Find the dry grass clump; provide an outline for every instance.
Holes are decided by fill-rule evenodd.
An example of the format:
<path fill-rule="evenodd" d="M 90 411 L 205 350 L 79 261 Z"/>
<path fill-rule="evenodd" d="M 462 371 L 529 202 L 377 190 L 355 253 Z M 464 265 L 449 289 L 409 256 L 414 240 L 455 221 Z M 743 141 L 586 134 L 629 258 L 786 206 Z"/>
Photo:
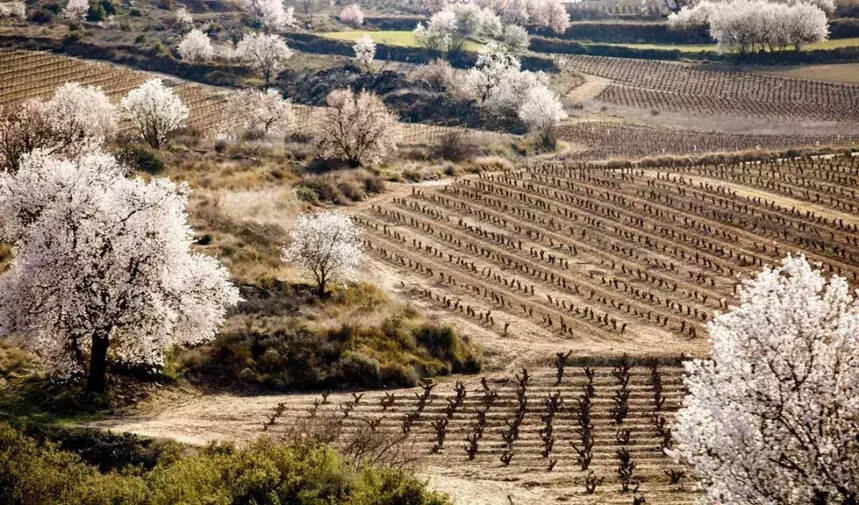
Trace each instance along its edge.
<path fill-rule="evenodd" d="M 352 170 L 341 170 L 331 173 L 302 175 L 295 184 L 297 199 L 315 204 L 320 202 L 339 204 L 345 204 L 360 201 L 371 195 L 379 194 L 384 191 L 384 183 L 379 176 L 363 169 L 356 169 Z"/>

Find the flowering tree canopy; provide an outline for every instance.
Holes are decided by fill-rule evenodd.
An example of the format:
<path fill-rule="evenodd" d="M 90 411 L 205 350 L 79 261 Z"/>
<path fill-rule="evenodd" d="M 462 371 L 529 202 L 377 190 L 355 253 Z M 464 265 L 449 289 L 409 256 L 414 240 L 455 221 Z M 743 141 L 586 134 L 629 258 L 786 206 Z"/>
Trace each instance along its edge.
<path fill-rule="evenodd" d="M 545 143 L 553 142 L 555 130 L 559 122 L 568 117 L 557 94 L 544 85 L 536 85 L 528 89 L 518 110 L 518 117 L 533 131 L 540 132 Z"/>
<path fill-rule="evenodd" d="M 365 67 L 369 67 L 374 59 L 376 50 L 376 46 L 372 39 L 368 34 L 365 34 L 359 38 L 353 46 L 353 49 L 355 53 L 355 57 L 359 64 Z"/>
<path fill-rule="evenodd" d="M 771 51 L 792 45 L 798 50 L 805 44 L 826 40 L 829 31 L 826 13 L 821 7 L 804 2 L 787 3 L 762 0 L 729 0 L 718 2 L 704 0 L 692 7 L 686 7 L 668 17 L 669 26 L 676 29 L 699 25 L 709 25 L 711 35 L 723 49 L 737 48 L 741 53 L 753 52 L 759 47 L 763 49 L 767 48 Z M 828 8 L 824 2 L 823 7 Z"/>
<path fill-rule="evenodd" d="M 0 113 L 0 170 L 15 171 L 23 155 L 39 149 L 47 153 L 66 158 L 74 158 L 101 147 L 105 140 L 111 139 L 118 131 L 116 109 L 99 87 L 83 86 L 78 83 L 72 82 L 59 86 L 49 102 L 33 99 L 4 107 Z"/>
<path fill-rule="evenodd" d="M 244 119 L 245 132 L 258 136 L 266 136 L 283 138 L 292 126 L 295 120 L 291 102 L 282 96 L 280 92 L 274 89 L 264 91 L 250 89 L 233 92 L 229 99 L 234 115 Z"/>
<path fill-rule="evenodd" d="M 315 214 L 306 214 L 299 216 L 295 227 L 290 235 L 290 244 L 283 252 L 283 261 L 296 264 L 312 273 L 317 283 L 317 293 L 323 296 L 327 281 L 336 278 L 348 279 L 359 264 L 362 252 L 362 245 L 356 227 L 348 215 L 335 212 L 323 212 Z"/>
<path fill-rule="evenodd" d="M 0 3 L 0 18 L 5 17 L 13 17 L 22 20 L 26 20 L 26 5 L 24 1 L 12 1 L 10 2 Z"/>
<path fill-rule="evenodd" d="M 189 111 L 179 97 L 175 95 L 171 89 L 165 86 L 160 79 L 151 79 L 132 91 L 121 101 L 121 110 L 123 115 L 130 120 L 141 137 L 154 148 L 158 148 L 166 139 L 168 134 L 183 125 L 188 117 Z"/>
<path fill-rule="evenodd" d="M 89 0 L 68 0 L 68 1 L 63 11 L 63 16 L 70 21 L 76 23 L 80 23 L 85 20 L 89 7 Z"/>
<path fill-rule="evenodd" d="M 530 39 L 526 30 L 520 26 L 512 24 L 504 26 L 501 39 L 507 50 L 516 53 L 523 52 L 528 49 Z"/>
<path fill-rule="evenodd" d="M 236 55 L 256 71 L 261 73 L 267 86 L 286 66 L 286 62 L 293 54 L 282 37 L 272 34 L 252 33 L 254 34 L 246 34 L 236 46 Z"/>
<path fill-rule="evenodd" d="M 390 152 L 396 149 L 402 135 L 396 114 L 387 108 L 378 96 L 365 90 L 357 94 L 348 89 L 331 91 L 327 98 L 328 107 L 321 109 L 316 118 L 316 131 L 320 141 L 320 146 L 327 156 L 344 160 L 354 166 L 377 164 Z"/>
<path fill-rule="evenodd" d="M 802 256 L 786 257 L 778 267 L 765 269 L 755 279 L 744 281 L 739 292 L 740 305 L 710 322 L 711 359 L 688 362 L 684 383 L 689 391 L 672 431 L 676 446 L 669 454 L 693 464 L 706 489 L 705 502 L 718 505 L 839 503 L 856 504 L 859 493 L 859 309 L 845 279 L 835 276 L 828 280 Z"/>
<path fill-rule="evenodd" d="M 364 21 L 364 13 L 358 4 L 354 3 L 347 6 L 339 13 L 338 18 L 341 22 L 354 26 L 361 26 Z"/>
<path fill-rule="evenodd" d="M 182 40 L 178 45 L 177 49 L 181 59 L 192 62 L 197 62 L 210 60 L 214 55 L 215 52 L 208 35 L 199 29 L 193 29 L 184 36 Z"/>
<path fill-rule="evenodd" d="M 175 22 L 180 31 L 183 31 L 192 28 L 194 24 L 193 18 L 189 12 L 186 7 L 181 7 L 176 10 L 175 15 Z"/>
<path fill-rule="evenodd" d="M 503 26 L 499 17 L 489 9 L 481 8 L 470 2 L 453 4 L 434 14 L 426 25 L 419 23 L 413 32 L 417 41 L 424 47 L 442 52 L 456 52 L 462 50 L 466 40 L 480 38 L 497 39 L 501 37 Z"/>
<path fill-rule="evenodd" d="M 124 171 L 112 157 L 102 154 L 86 154 L 76 161 L 59 160 L 38 151 L 25 157 L 17 174 L 0 175 L 0 240 L 14 245 L 15 259 L 10 270 L 0 278 L 0 334 L 18 339 L 27 348 L 37 352 L 58 376 L 67 377 L 88 372 L 88 390 L 103 391 L 108 356 L 125 363 L 154 367 L 163 365 L 164 351 L 173 345 L 200 343 L 211 339 L 224 318 L 225 308 L 238 302 L 238 293 L 228 280 L 228 273 L 215 259 L 189 252 L 193 236 L 186 217 L 187 186 L 178 186 L 166 179 L 144 180 L 125 178 Z"/>
<path fill-rule="evenodd" d="M 294 8 L 292 7 L 285 9 L 281 0 L 244 0 L 244 7 L 260 24 L 266 31 L 279 31 L 295 23 L 294 16 Z"/>

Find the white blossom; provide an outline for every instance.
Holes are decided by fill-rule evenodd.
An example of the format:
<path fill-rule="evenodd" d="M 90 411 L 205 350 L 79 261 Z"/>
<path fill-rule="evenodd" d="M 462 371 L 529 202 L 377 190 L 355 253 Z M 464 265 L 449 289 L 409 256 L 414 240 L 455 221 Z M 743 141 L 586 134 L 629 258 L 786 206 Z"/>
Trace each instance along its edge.
<path fill-rule="evenodd" d="M 859 348 L 859 307 L 844 279 L 836 276 L 827 279 L 802 256 L 786 257 L 777 268 L 766 268 L 755 279 L 744 281 L 739 292 L 740 305 L 713 319 L 709 326 L 712 358 L 688 362 L 684 382 L 689 391 L 671 429 L 676 446 L 670 455 L 694 465 L 706 492 L 702 502 L 720 505 L 838 503 L 853 503 L 859 493 Z"/>
<path fill-rule="evenodd" d="M 175 22 L 178 27 L 182 30 L 184 30 L 192 28 L 194 24 L 193 18 L 185 6 L 184 6 L 177 9 L 175 13 Z"/>
<path fill-rule="evenodd" d="M 375 56 L 376 46 L 372 39 L 368 34 L 365 34 L 359 38 L 353 46 L 353 49 L 355 53 L 355 57 L 361 66 L 366 67 L 370 66 Z"/>
<path fill-rule="evenodd" d="M 364 21 L 364 14 L 359 5 L 356 3 L 346 7 L 339 13 L 338 18 L 341 22 L 357 27 L 362 25 Z"/>
<path fill-rule="evenodd" d="M 570 25 L 569 15 L 560 0 L 529 0 L 528 4 L 528 9 L 530 20 L 534 24 L 551 29 L 554 32 L 560 34 L 564 33 Z"/>
<path fill-rule="evenodd" d="M 451 4 L 432 16 L 427 24 L 419 24 L 413 32 L 418 43 L 427 48 L 443 52 L 456 52 L 461 50 L 468 39 L 498 39 L 502 37 L 503 26 L 500 18 L 490 9 L 482 8 L 471 2 Z"/>
<path fill-rule="evenodd" d="M 543 139 L 547 143 L 554 139 L 555 130 L 559 123 L 568 117 L 557 94 L 544 85 L 537 85 L 529 88 L 519 108 L 518 113 L 519 118 L 533 131 L 539 132 Z"/>
<path fill-rule="evenodd" d="M 260 22 L 261 26 L 267 31 L 279 31 L 288 26 L 294 25 L 294 8 L 292 7 L 285 9 L 282 0 L 243 0 L 245 9 Z"/>
<path fill-rule="evenodd" d="M 0 240 L 14 245 L 15 259 L 10 270 L 0 277 L 0 332 L 39 354 L 55 374 L 65 377 L 89 371 L 88 389 L 103 390 L 106 358 L 155 368 L 163 364 L 165 350 L 174 345 L 195 344 L 211 340 L 225 315 L 225 308 L 238 302 L 238 291 L 230 284 L 226 270 L 214 259 L 188 251 L 194 237 L 186 215 L 187 185 L 178 186 L 166 179 L 144 180 L 126 178 L 114 158 L 103 154 L 88 154 L 76 162 L 59 160 L 38 151 L 26 156 L 17 174 L 0 175 Z"/>
<path fill-rule="evenodd" d="M 266 85 L 270 83 L 272 78 L 276 78 L 279 73 L 286 67 L 286 62 L 293 54 L 282 37 L 272 34 L 253 33 L 245 35 L 237 45 L 236 54 L 253 69 L 261 73 L 264 78 Z"/>
<path fill-rule="evenodd" d="M 68 1 L 63 11 L 63 16 L 70 21 L 79 23 L 84 21 L 89 8 L 89 4 L 88 0 L 68 0 Z"/>
<path fill-rule="evenodd" d="M 489 100 L 491 95 L 504 79 L 513 74 L 520 72 L 520 61 L 502 46 L 497 44 L 488 44 L 480 54 L 474 67 L 468 70 L 465 76 L 463 87 L 471 98 L 483 104 Z"/>
<path fill-rule="evenodd" d="M 228 99 L 232 109 L 232 114 L 236 117 L 242 118 L 243 127 L 246 133 L 282 139 L 294 124 L 295 120 L 291 102 L 282 96 L 280 92 L 274 89 L 263 91 L 251 89 L 233 92 Z"/>
<path fill-rule="evenodd" d="M 693 7 L 686 7 L 668 17 L 669 26 L 676 29 L 681 29 L 691 26 L 709 24 L 710 34 L 722 49 L 737 49 L 742 53 L 754 52 L 757 48 L 774 50 L 782 49 L 791 44 L 798 50 L 804 44 L 825 40 L 828 35 L 828 23 L 825 11 L 816 6 L 803 2 L 775 2 L 764 0 L 729 0 L 718 2 L 703 0 Z"/>
<path fill-rule="evenodd" d="M 509 24 L 503 27 L 502 42 L 509 51 L 516 53 L 525 51 L 528 49 L 530 41 L 529 36 L 526 30 L 520 26 L 511 24 Z"/>
<path fill-rule="evenodd" d="M 396 115 L 386 107 L 379 97 L 367 90 L 356 94 L 346 88 L 330 92 L 327 98 L 328 107 L 321 109 L 316 118 L 316 131 L 320 141 L 320 146 L 327 156 L 344 160 L 353 165 L 371 165 L 379 163 L 389 152 L 396 150 L 402 134 Z"/>
<path fill-rule="evenodd" d="M 83 86 L 76 82 L 69 82 L 58 87 L 51 99 L 47 104 L 48 112 L 54 123 L 54 127 L 64 147 L 62 151 L 64 156 L 73 157 L 99 146 L 104 142 L 113 138 L 118 131 L 116 107 L 112 104 L 106 94 L 98 86 Z"/>
<path fill-rule="evenodd" d="M 326 283 L 336 278 L 348 280 L 360 262 L 362 251 L 362 245 L 355 225 L 348 215 L 335 212 L 321 212 L 321 213 L 300 215 L 290 235 L 290 244 L 283 252 L 283 262 L 296 264 L 312 273 L 316 282 L 318 295 L 324 294 Z"/>
<path fill-rule="evenodd" d="M 129 119 L 141 138 L 157 149 L 166 139 L 169 133 L 183 126 L 189 115 L 189 110 L 172 90 L 164 85 L 160 79 L 150 79 L 137 88 L 129 92 L 127 96 L 121 101 L 121 109 L 123 116 Z"/>
<path fill-rule="evenodd" d="M 206 61 L 213 58 L 215 51 L 207 34 L 199 29 L 193 29 L 184 36 L 177 49 L 181 59 L 192 62 Z"/>
<path fill-rule="evenodd" d="M 5 17 L 14 17 L 22 20 L 26 20 L 26 4 L 22 1 L 12 1 L 10 2 L 0 3 L 0 18 Z"/>
<path fill-rule="evenodd" d="M 23 155 L 38 149 L 58 157 L 72 159 L 101 148 L 105 141 L 112 140 L 118 130 L 116 109 L 99 87 L 81 85 L 75 81 L 60 86 L 49 101 L 33 99 L 3 107 L 0 113 L 0 171 L 16 171 Z"/>

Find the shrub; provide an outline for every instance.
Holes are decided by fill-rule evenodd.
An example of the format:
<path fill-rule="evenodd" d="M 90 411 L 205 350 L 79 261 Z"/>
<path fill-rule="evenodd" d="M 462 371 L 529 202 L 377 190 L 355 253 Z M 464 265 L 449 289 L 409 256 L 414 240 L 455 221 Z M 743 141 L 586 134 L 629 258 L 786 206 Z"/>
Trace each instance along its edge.
<path fill-rule="evenodd" d="M 158 174 L 163 170 L 164 166 L 163 162 L 156 153 L 146 147 L 139 145 L 130 144 L 123 146 L 117 156 L 118 160 L 122 163 L 136 170 L 142 171 L 151 174 Z"/>
<path fill-rule="evenodd" d="M 446 160 L 457 162 L 461 162 L 470 159 L 477 155 L 479 150 L 478 146 L 470 135 L 461 131 L 452 131 L 443 136 L 437 148 L 437 155 Z"/>
<path fill-rule="evenodd" d="M 41 443 L 6 424 L 0 424 L 0 503 L 7 505 L 29 505 L 44 504 L 67 505 L 87 504 L 160 505 L 218 503 L 253 503 L 257 505 L 335 503 L 344 505 L 381 504 L 426 505 L 444 505 L 450 503 L 447 498 L 427 490 L 424 484 L 406 471 L 367 464 L 354 465 L 336 453 L 331 447 L 311 439 L 289 444 L 261 439 L 244 448 L 214 444 L 194 453 L 180 456 L 175 452 L 157 455 L 154 466 L 129 467 L 121 471 L 104 471 L 90 465 L 78 455 L 48 441 Z"/>
<path fill-rule="evenodd" d="M 275 284 L 241 294 L 247 300 L 238 308 L 235 323 L 228 322 L 222 335 L 212 344 L 179 352 L 174 367 L 193 381 L 274 390 L 400 386 L 413 386 L 422 378 L 454 372 L 476 372 L 481 368 L 477 356 L 471 345 L 451 328 L 426 321 L 410 306 L 396 305 L 374 286 L 366 284 L 334 289 L 329 299 L 322 300 L 313 296 L 307 286 L 293 287 Z M 311 307 L 325 319 L 325 324 L 315 328 L 307 321 L 315 318 L 306 312 Z M 364 319 L 367 314 L 385 314 L 384 318 Z M 302 317 L 283 317 L 301 311 Z"/>
<path fill-rule="evenodd" d="M 36 11 L 30 16 L 30 20 L 34 23 L 39 24 L 47 24 L 53 22 L 54 14 L 50 11 L 45 9 L 41 9 Z"/>

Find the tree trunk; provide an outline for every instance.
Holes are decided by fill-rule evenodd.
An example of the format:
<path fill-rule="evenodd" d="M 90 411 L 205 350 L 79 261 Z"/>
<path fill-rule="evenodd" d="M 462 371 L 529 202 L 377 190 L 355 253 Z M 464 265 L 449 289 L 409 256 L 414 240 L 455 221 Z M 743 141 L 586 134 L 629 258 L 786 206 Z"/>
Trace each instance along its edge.
<path fill-rule="evenodd" d="M 90 369 L 86 389 L 88 392 L 103 393 L 106 389 L 106 373 L 107 363 L 106 358 L 109 342 L 107 336 L 99 333 L 93 336 L 90 360 Z"/>

